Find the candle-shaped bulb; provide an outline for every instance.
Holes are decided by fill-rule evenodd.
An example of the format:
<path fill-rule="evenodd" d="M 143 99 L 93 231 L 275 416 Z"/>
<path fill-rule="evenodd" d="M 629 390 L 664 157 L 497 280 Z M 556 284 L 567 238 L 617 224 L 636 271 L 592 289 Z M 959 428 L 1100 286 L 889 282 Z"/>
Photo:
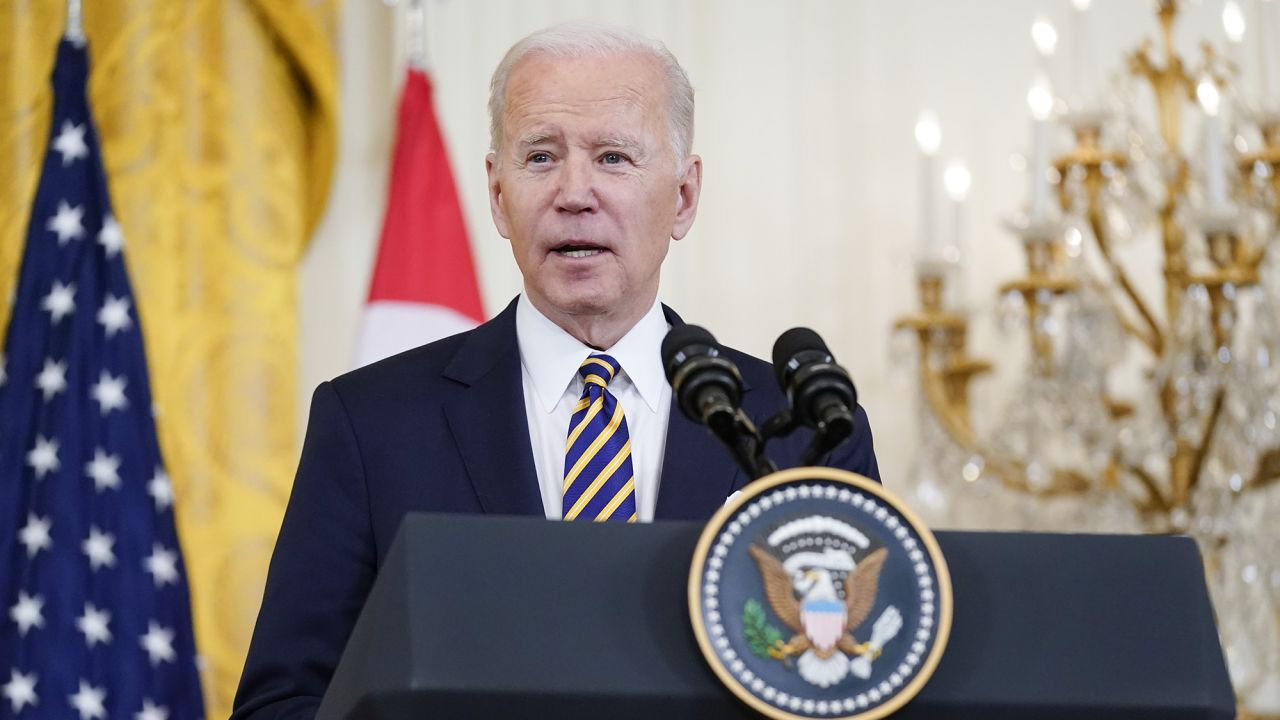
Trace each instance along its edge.
<path fill-rule="evenodd" d="M 1031 29 L 1032 38 L 1039 53 L 1046 58 L 1054 55 L 1058 39 L 1058 34 L 1054 26 L 1045 17 L 1039 17 L 1033 23 Z"/>
<path fill-rule="evenodd" d="M 1219 111 L 1220 103 L 1220 94 L 1216 85 L 1211 79 L 1205 78 L 1198 83 L 1196 92 L 1199 103 L 1206 114 L 1210 116 L 1217 116 Z"/>
<path fill-rule="evenodd" d="M 925 110 L 919 117 L 914 129 L 915 138 L 919 148 L 925 155 L 934 156 L 939 151 L 941 140 L 941 130 L 936 116 L 931 112 Z"/>
<path fill-rule="evenodd" d="M 1242 43 L 1246 29 L 1246 21 L 1240 5 L 1234 0 L 1227 0 L 1223 8 L 1222 17 L 1223 26 L 1227 37 L 1230 42 L 1237 44 Z"/>
<path fill-rule="evenodd" d="M 1054 104 L 1054 97 L 1048 77 L 1041 72 L 1028 92 L 1027 99 L 1034 120 L 1032 124 L 1032 150 L 1029 168 L 1031 187 L 1031 200 L 1029 208 L 1029 221 L 1034 224 L 1045 221 L 1049 211 L 1049 188 L 1048 177 L 1049 155 L 1049 139 L 1048 132 Z"/>
<path fill-rule="evenodd" d="M 1208 206 L 1211 213 L 1221 213 L 1228 205 L 1227 172 L 1227 161 L 1225 157 L 1222 129 L 1218 115 L 1220 107 L 1220 93 L 1212 78 L 1204 77 L 1198 83 L 1196 91 L 1198 101 L 1206 115 L 1204 135 L 1205 149 L 1205 175 Z"/>
<path fill-rule="evenodd" d="M 956 203 L 964 202 L 971 187 L 971 173 L 963 163 L 953 162 L 946 169 L 944 173 L 944 184 L 949 197 Z"/>
<path fill-rule="evenodd" d="M 943 173 L 944 186 L 951 201 L 951 229 L 949 245 L 943 248 L 942 255 L 947 262 L 958 264 L 964 259 L 964 203 L 971 185 L 971 175 L 966 166 L 958 161 L 952 161 Z M 954 276 L 948 283 L 951 287 L 952 298 L 949 304 L 953 306 L 963 304 L 965 292 L 961 273 Z"/>
<path fill-rule="evenodd" d="M 1038 121 L 1046 121 L 1051 118 L 1055 101 L 1051 85 L 1047 77 L 1041 74 L 1035 81 L 1029 90 L 1027 96 L 1027 100 L 1032 116 Z"/>
<path fill-rule="evenodd" d="M 936 229 L 935 187 L 937 180 L 935 168 L 936 156 L 941 144 L 941 130 L 936 116 L 930 110 L 921 113 L 914 129 L 915 138 L 921 152 L 919 177 L 920 185 L 920 247 L 921 257 L 934 257 L 940 251 Z"/>

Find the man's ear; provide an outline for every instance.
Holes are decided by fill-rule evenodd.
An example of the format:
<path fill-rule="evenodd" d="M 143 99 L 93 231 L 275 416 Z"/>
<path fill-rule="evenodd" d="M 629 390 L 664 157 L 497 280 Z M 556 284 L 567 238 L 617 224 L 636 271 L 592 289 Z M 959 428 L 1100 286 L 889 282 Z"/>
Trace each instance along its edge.
<path fill-rule="evenodd" d="M 696 216 L 700 194 L 702 179 L 702 167 L 700 155 L 691 155 L 685 161 L 685 165 L 679 177 L 676 212 L 671 237 L 675 240 L 681 240 L 689 231 Z"/>
<path fill-rule="evenodd" d="M 510 239 L 509 226 L 505 213 L 504 201 L 499 176 L 497 156 L 495 152 L 489 152 L 485 159 L 485 165 L 491 212 L 494 224 L 500 235 L 505 238 Z"/>

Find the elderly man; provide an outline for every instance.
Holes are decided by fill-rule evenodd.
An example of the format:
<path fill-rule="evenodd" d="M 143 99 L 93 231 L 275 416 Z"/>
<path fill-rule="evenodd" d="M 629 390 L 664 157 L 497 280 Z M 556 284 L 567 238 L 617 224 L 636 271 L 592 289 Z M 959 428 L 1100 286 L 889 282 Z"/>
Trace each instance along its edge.
<path fill-rule="evenodd" d="M 631 521 L 708 518 L 747 479 L 711 436 L 675 411 L 658 355 L 661 339 L 681 319 L 657 301 L 660 270 L 671 240 L 684 238 L 696 216 L 702 177 L 701 159 L 691 154 L 693 93 L 685 72 L 663 46 L 618 29 L 567 24 L 536 33 L 515 44 L 494 73 L 490 99 L 492 152 L 486 158 L 491 209 L 496 228 L 510 243 L 524 280 L 524 292 L 495 318 L 477 329 L 407 352 L 325 383 L 316 390 L 298 473 L 270 569 L 263 603 L 236 701 L 235 718 L 308 718 L 313 717 L 356 619 L 404 513 L 416 511 L 543 515 L 550 519 Z M 730 351 L 745 378 L 744 409 L 758 421 L 785 404 L 767 363 Z M 866 417 L 858 409 L 855 435 L 828 463 L 878 478 Z M 781 465 L 795 465 L 809 438 L 802 433 L 770 449 Z"/>

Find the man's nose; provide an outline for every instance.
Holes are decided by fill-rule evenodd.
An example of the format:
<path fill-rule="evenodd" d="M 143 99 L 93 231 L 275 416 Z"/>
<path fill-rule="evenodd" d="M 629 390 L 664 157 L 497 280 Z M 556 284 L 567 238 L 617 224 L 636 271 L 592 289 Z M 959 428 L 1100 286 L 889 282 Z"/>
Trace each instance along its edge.
<path fill-rule="evenodd" d="M 592 212 L 599 206 L 595 191 L 593 167 L 590 161 L 584 158 L 575 158 L 562 163 L 559 175 L 559 190 L 556 200 L 558 210 L 573 214 Z"/>

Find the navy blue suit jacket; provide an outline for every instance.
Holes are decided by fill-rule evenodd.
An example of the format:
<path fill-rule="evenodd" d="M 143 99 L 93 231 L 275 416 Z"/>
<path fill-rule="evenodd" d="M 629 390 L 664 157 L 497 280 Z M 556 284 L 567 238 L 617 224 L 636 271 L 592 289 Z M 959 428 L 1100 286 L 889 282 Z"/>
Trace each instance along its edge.
<path fill-rule="evenodd" d="M 321 384 L 315 392 L 298 471 L 269 570 L 263 601 L 235 702 L 232 720 L 313 718 L 350 633 L 404 514 L 417 511 L 528 515 L 544 515 L 526 421 L 513 301 L 502 313 L 477 329 L 411 350 Z M 673 401 L 655 519 L 707 520 L 748 478 L 707 430 L 684 418 Z M 786 403 L 768 363 L 729 350 L 745 381 L 743 408 L 758 424 Z M 855 435 L 824 463 L 879 479 L 866 415 L 858 408 Z M 800 432 L 768 446 L 780 468 L 797 464 L 810 435 Z M 664 307 L 669 324 L 682 324 L 680 318 Z"/>

